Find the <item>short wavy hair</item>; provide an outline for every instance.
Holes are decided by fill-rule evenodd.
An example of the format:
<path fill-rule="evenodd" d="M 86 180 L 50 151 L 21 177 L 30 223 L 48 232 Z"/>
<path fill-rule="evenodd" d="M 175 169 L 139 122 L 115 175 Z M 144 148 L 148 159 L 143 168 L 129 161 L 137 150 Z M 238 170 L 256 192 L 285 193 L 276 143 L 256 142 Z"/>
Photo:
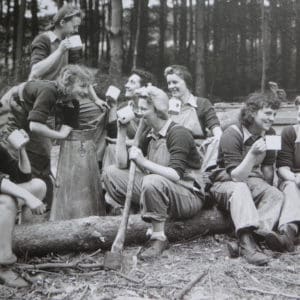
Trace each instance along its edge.
<path fill-rule="evenodd" d="M 69 94 L 74 84 L 77 80 L 81 82 L 82 85 L 88 86 L 93 83 L 94 79 L 94 77 L 87 67 L 82 66 L 78 65 L 74 65 L 70 64 L 70 65 L 65 66 L 60 72 L 58 77 L 57 80 L 59 84 L 63 89 L 64 94 Z"/>
<path fill-rule="evenodd" d="M 157 81 L 155 76 L 150 72 L 143 69 L 138 68 L 131 70 L 130 76 L 134 74 L 138 75 L 140 78 L 141 86 L 147 86 L 148 84 L 157 85 Z"/>
<path fill-rule="evenodd" d="M 175 74 L 185 81 L 186 85 L 189 90 L 192 90 L 193 86 L 193 81 L 192 76 L 187 67 L 186 67 L 182 65 L 170 65 L 172 66 L 168 66 L 164 71 L 164 76 L 167 77 L 167 75 L 174 74 Z"/>
<path fill-rule="evenodd" d="M 248 127 L 252 124 L 253 124 L 254 119 L 253 114 L 264 108 L 270 108 L 276 110 L 280 109 L 280 100 L 273 94 L 275 93 L 268 92 L 264 93 L 253 93 L 248 96 L 246 101 L 241 110 L 239 118 L 241 123 L 245 126 Z"/>

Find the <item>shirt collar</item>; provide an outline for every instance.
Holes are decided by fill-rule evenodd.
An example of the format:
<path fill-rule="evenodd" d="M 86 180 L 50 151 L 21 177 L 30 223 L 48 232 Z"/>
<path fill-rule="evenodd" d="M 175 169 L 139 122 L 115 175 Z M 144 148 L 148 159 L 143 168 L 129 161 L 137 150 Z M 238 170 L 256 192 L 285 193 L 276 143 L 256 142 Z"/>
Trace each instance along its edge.
<path fill-rule="evenodd" d="M 152 138 L 156 140 L 160 138 L 161 137 L 166 137 L 167 133 L 168 130 L 172 122 L 171 118 L 170 120 L 169 118 L 166 123 L 164 125 L 160 130 L 158 133 L 155 133 L 153 129 L 150 132 L 147 136 Z"/>
<path fill-rule="evenodd" d="M 193 95 L 191 94 L 187 102 L 185 103 L 190 105 L 195 108 L 196 108 L 198 107 L 197 102 L 197 98 Z"/>
<path fill-rule="evenodd" d="M 58 36 L 52 31 L 48 31 L 47 34 L 49 38 L 51 43 L 52 43 L 57 40 L 60 40 Z"/>
<path fill-rule="evenodd" d="M 263 134 L 258 136 L 259 135 L 254 135 L 244 126 L 242 126 L 243 136 L 243 142 L 244 144 L 251 138 L 255 140 L 256 140 L 260 137 L 264 135 Z"/>

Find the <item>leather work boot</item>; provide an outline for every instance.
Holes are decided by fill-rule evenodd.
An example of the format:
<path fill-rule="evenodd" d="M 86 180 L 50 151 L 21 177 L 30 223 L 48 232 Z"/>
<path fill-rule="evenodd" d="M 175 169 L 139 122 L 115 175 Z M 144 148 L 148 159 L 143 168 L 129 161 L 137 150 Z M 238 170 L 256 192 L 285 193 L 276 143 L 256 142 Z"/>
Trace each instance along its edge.
<path fill-rule="evenodd" d="M 252 232 L 248 231 L 245 231 L 239 234 L 239 242 L 240 252 L 241 256 L 244 256 L 247 262 L 254 265 L 260 266 L 268 264 L 269 260 L 269 258 L 262 252 L 261 252 L 256 243 L 253 237 Z"/>
<path fill-rule="evenodd" d="M 280 252 L 286 252 L 284 251 L 293 252 L 295 249 L 294 242 L 297 235 L 297 230 L 294 226 L 294 224 L 285 224 L 280 231 L 280 233 L 277 233 L 273 231 L 267 234 L 265 238 L 266 243 L 268 247 L 269 248 L 273 251 Z"/>
<path fill-rule="evenodd" d="M 145 246 L 145 248 L 141 250 L 138 256 L 141 260 L 147 260 L 158 257 L 163 253 L 163 251 L 169 248 L 169 243 L 167 239 L 164 241 L 156 239 L 150 239 Z"/>

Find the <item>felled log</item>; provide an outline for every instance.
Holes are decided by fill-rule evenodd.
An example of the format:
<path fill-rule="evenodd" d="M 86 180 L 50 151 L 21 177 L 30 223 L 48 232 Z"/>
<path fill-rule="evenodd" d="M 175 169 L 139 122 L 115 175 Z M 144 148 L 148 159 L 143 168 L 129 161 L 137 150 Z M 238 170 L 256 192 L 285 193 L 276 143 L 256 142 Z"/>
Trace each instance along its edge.
<path fill-rule="evenodd" d="M 110 216 L 102 217 L 94 216 L 85 218 L 62 221 L 47 222 L 38 224 L 18 225 L 15 230 L 13 247 L 16 254 L 21 255 L 44 255 L 48 253 L 60 253 L 86 251 L 88 250 L 93 251 L 100 248 L 104 250 L 110 249 L 116 234 L 121 218 L 120 216 Z M 166 232 L 169 239 L 172 242 L 189 239 L 205 233 L 223 233 L 229 230 L 231 222 L 216 209 L 211 210 L 205 210 L 193 218 L 188 220 L 172 222 L 166 224 Z M 146 240 L 145 233 L 149 224 L 142 221 L 140 215 L 130 215 L 125 245 L 132 245 L 143 244 Z"/>

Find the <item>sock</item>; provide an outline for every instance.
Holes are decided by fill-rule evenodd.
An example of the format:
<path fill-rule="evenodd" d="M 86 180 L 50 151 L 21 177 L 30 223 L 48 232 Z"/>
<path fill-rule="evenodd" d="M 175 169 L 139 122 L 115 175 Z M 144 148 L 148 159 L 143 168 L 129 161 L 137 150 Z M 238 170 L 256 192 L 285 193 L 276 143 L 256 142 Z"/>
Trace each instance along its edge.
<path fill-rule="evenodd" d="M 163 241 L 167 241 L 165 240 L 167 239 L 164 232 L 162 231 L 158 232 L 153 232 L 151 237 L 152 241 L 154 239 Z"/>

